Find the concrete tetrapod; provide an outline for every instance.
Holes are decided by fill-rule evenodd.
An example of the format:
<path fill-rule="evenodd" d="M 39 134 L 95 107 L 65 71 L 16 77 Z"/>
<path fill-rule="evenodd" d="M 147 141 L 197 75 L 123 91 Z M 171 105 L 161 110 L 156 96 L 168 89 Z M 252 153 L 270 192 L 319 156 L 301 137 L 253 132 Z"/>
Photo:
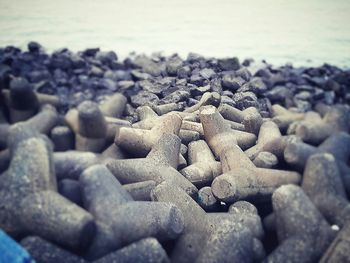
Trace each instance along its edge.
<path fill-rule="evenodd" d="M 89 101 L 84 101 L 77 107 L 78 113 L 78 130 L 76 134 L 76 150 L 95 152 L 100 152 L 104 149 L 106 145 L 107 131 L 107 124 L 103 115 L 97 104 L 93 102 Z"/>
<path fill-rule="evenodd" d="M 268 200 L 275 189 L 284 184 L 298 184 L 301 179 L 300 173 L 262 168 L 256 168 L 252 161 L 244 153 L 233 141 L 230 147 L 226 147 L 221 153 L 220 158 L 223 174 L 214 179 L 211 186 L 214 196 L 221 201 L 232 203 L 239 200 L 260 201 L 259 202 Z"/>
<path fill-rule="evenodd" d="M 96 236 L 86 255 L 90 259 L 97 259 L 116 249 L 146 237 L 155 237 L 159 240 L 164 241 L 177 238 L 183 232 L 184 220 L 181 211 L 174 205 L 167 203 L 143 202 L 136 202 L 132 198 L 113 175 L 109 171 L 105 166 L 98 165 L 89 168 L 82 173 L 79 180 L 82 186 L 84 206 L 93 214 L 96 220 L 97 228 Z"/>
<path fill-rule="evenodd" d="M 338 163 L 341 170 L 340 163 L 346 164 L 350 156 L 350 135 L 343 132 L 333 134 L 329 137 L 321 144 L 317 147 L 312 146 L 308 144 L 301 142 L 293 142 L 289 143 L 285 149 L 284 153 L 284 157 L 285 161 L 295 169 L 303 171 L 306 163 L 309 157 L 314 154 L 319 153 L 329 153 L 333 155 Z"/>
<path fill-rule="evenodd" d="M 256 135 L 258 135 L 261 126 L 263 122 L 263 120 L 259 112 L 256 108 L 252 107 L 250 107 L 242 111 L 226 104 L 221 104 L 218 109 L 219 112 L 225 119 L 236 122 L 241 123 L 244 125 L 246 131 L 252 133 Z"/>
<path fill-rule="evenodd" d="M 37 136 L 18 141 L 13 145 L 11 165 L 9 169 L 0 178 L 0 200 L 2 209 L 0 212 L 0 227 L 12 235 L 16 236 L 25 232 L 35 234 L 56 242 L 60 244 L 74 248 L 84 248 L 89 244 L 95 233 L 95 224 L 91 215 L 81 208 L 58 194 L 52 159 L 52 148 L 47 139 Z"/>
<path fill-rule="evenodd" d="M 122 127 L 117 134 L 115 139 L 115 143 L 127 152 L 137 157 L 143 157 L 147 155 L 151 149 L 153 145 L 157 142 L 162 135 L 169 133 L 178 135 L 181 125 L 182 120 L 180 116 L 176 113 L 169 113 L 160 119 L 160 121 L 150 130 L 138 129 L 132 128 Z"/>
<path fill-rule="evenodd" d="M 225 148 L 232 146 L 227 142 L 232 142 L 233 138 L 239 146 L 244 149 L 248 148 L 255 144 L 256 138 L 255 134 L 238 131 L 231 129 L 224 119 L 215 107 L 211 106 L 207 106 L 200 109 L 200 119 L 203 126 L 205 139 L 217 158 Z"/>
<path fill-rule="evenodd" d="M 188 108 L 183 111 L 189 113 L 190 113 L 194 112 L 198 110 L 203 106 L 210 105 L 212 105 L 216 107 L 219 106 L 219 105 L 221 101 L 221 96 L 219 93 L 215 92 L 205 92 L 202 96 L 199 102 L 191 107 Z"/>
<path fill-rule="evenodd" d="M 100 109 L 103 115 L 109 117 L 118 118 L 122 117 L 127 102 L 127 98 L 123 95 L 120 93 L 115 93 L 106 100 L 100 107 Z"/>
<path fill-rule="evenodd" d="M 210 149 L 205 141 L 201 140 L 192 142 L 188 146 L 188 159 L 190 165 L 181 170 L 181 174 L 197 187 L 207 186 L 211 184 L 211 183 L 214 178 L 222 173 L 221 163 L 216 161 Z"/>
<path fill-rule="evenodd" d="M 350 262 L 349 245 L 350 247 L 350 225 L 349 220 L 346 225 L 341 229 L 337 236 L 329 247 L 319 262 L 322 263 L 329 263 L 346 262 Z"/>
<path fill-rule="evenodd" d="M 313 111 L 309 111 L 307 112 L 306 112 L 304 117 L 303 120 L 297 121 L 292 122 L 289 126 L 287 132 L 288 135 L 295 134 L 296 132 L 303 123 L 308 122 L 314 122 L 319 123 L 317 122 L 322 122 L 322 118 L 320 114 L 317 112 Z"/>
<path fill-rule="evenodd" d="M 158 184 L 164 181 L 167 181 L 174 185 L 178 186 L 183 189 L 192 196 L 196 194 L 198 190 L 194 185 L 176 170 L 179 158 L 180 142 L 179 137 L 173 134 L 164 134 L 154 146 L 146 158 L 129 159 L 119 160 L 110 160 L 106 161 L 107 167 L 122 184 L 126 184 L 152 180 Z"/>
<path fill-rule="evenodd" d="M 265 260 L 265 262 L 279 262 L 283 261 L 294 262 L 317 262 L 335 237 L 335 233 L 327 222 L 305 194 L 300 187 L 292 185 L 283 185 L 274 192 L 272 199 L 272 203 L 276 219 L 277 234 L 280 244 Z"/>
<path fill-rule="evenodd" d="M 330 224 L 337 224 L 341 229 L 350 219 L 350 203 L 348 202 L 343 184 L 335 159 L 331 154 L 323 153 L 325 154 L 315 154 L 308 159 L 303 176 L 302 187 L 305 192 L 324 217 L 327 219 Z"/>
<path fill-rule="evenodd" d="M 35 115 L 38 111 L 40 106 L 38 99 L 33 89 L 30 85 L 28 81 L 24 78 L 18 77 L 20 78 L 15 78 L 11 81 L 10 85 L 9 108 L 9 115 L 11 123 L 15 123 L 20 121 L 24 121 L 30 118 Z"/>
<path fill-rule="evenodd" d="M 131 244 L 108 254 L 100 259 L 93 261 L 95 263 L 108 263 L 112 262 L 123 263 L 137 262 L 154 263 L 164 263 L 169 262 L 166 252 L 155 238 L 145 238 Z M 29 236 L 21 240 L 21 245 L 30 253 L 37 263 L 55 263 L 59 262 L 72 263 L 85 263 L 89 262 L 80 257 L 41 238 L 36 236 Z"/>
<path fill-rule="evenodd" d="M 287 131 L 289 125 L 296 121 L 298 121 L 303 120 L 305 116 L 303 113 L 299 113 L 293 112 L 277 104 L 273 104 L 275 105 L 272 105 L 272 114 L 273 118 L 272 119 L 277 125 L 281 131 Z"/>
<path fill-rule="evenodd" d="M 244 260 L 244 262 L 252 262 L 254 257 L 253 248 L 253 237 L 248 227 L 236 221 L 233 215 L 228 215 L 231 219 L 227 220 L 227 213 L 221 213 L 210 216 L 188 195 L 181 189 L 165 182 L 163 182 L 156 187 L 152 193 L 152 199 L 155 201 L 172 202 L 183 212 L 185 225 L 183 233 L 177 240 L 172 251 L 171 258 L 172 262 L 240 262 Z M 232 244 L 239 244 L 239 246 L 232 246 Z M 226 220 L 221 221 L 225 216 Z"/>
<path fill-rule="evenodd" d="M 349 118 L 350 114 L 349 107 L 342 105 L 335 105 L 329 110 L 321 121 L 302 121 L 300 125 L 296 128 L 296 135 L 301 138 L 304 142 L 309 143 L 313 145 L 318 145 L 321 143 L 332 134 L 338 132 L 349 132 L 350 120 Z"/>

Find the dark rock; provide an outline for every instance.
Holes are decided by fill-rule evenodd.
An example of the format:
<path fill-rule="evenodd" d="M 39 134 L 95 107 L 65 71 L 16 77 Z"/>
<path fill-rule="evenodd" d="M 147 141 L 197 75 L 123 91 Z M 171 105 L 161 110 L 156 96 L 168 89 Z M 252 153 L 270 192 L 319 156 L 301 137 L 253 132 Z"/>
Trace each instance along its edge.
<path fill-rule="evenodd" d="M 187 105 L 190 107 L 195 105 L 200 101 L 193 98 L 189 98 L 187 102 Z"/>
<path fill-rule="evenodd" d="M 324 93 L 324 99 L 325 103 L 330 105 L 334 103 L 336 96 L 334 91 L 328 91 Z"/>
<path fill-rule="evenodd" d="M 235 91 L 239 89 L 245 82 L 245 80 L 244 79 L 240 77 L 236 77 L 235 75 L 231 74 L 225 74 L 222 79 L 222 85 L 223 87 L 228 89 L 232 91 Z"/>
<path fill-rule="evenodd" d="M 295 98 L 294 97 L 294 101 L 293 99 L 295 105 L 298 109 L 301 112 L 305 112 L 311 110 L 311 104 L 307 101 Z"/>
<path fill-rule="evenodd" d="M 141 106 L 147 104 L 145 103 L 157 104 L 159 100 L 158 96 L 150 92 L 146 91 L 140 91 L 138 94 L 131 96 L 131 104 L 135 107 Z"/>
<path fill-rule="evenodd" d="M 204 78 L 202 77 L 198 74 L 195 74 L 191 76 L 189 82 L 195 85 L 199 86 L 203 85 L 204 81 Z"/>
<path fill-rule="evenodd" d="M 271 113 L 272 106 L 270 100 L 267 98 L 261 98 L 259 99 L 258 100 L 259 105 L 258 108 L 260 113 L 263 112 L 267 112 L 269 116 L 270 113 Z M 268 116 L 266 116 L 266 117 L 270 117 Z"/>
<path fill-rule="evenodd" d="M 239 93 L 235 93 L 232 98 L 232 100 L 236 103 L 236 107 L 241 110 L 243 110 L 250 107 L 258 107 L 258 103 L 257 98 L 255 94 L 251 92 L 243 92 Z"/>
<path fill-rule="evenodd" d="M 191 68 L 188 66 L 185 66 L 178 68 L 177 72 L 177 76 L 180 78 L 186 78 L 190 75 L 191 71 Z"/>
<path fill-rule="evenodd" d="M 56 88 L 55 84 L 51 81 L 47 81 L 45 80 L 38 83 L 34 84 L 34 90 L 40 93 L 43 93 L 52 95 L 56 93 Z"/>
<path fill-rule="evenodd" d="M 178 90 L 166 96 L 162 101 L 165 103 L 177 103 L 181 101 L 187 100 L 190 96 L 190 92 L 185 90 Z"/>
<path fill-rule="evenodd" d="M 191 95 L 194 96 L 200 96 L 204 94 L 205 92 L 209 92 L 210 91 L 210 87 L 208 84 L 207 86 L 197 87 L 194 88 L 190 90 Z"/>
<path fill-rule="evenodd" d="M 144 73 L 147 73 L 155 77 L 160 76 L 165 72 L 166 68 L 165 64 L 163 63 L 157 63 L 145 56 L 138 56 L 134 59 L 133 63 L 135 66 L 141 68 Z"/>
<path fill-rule="evenodd" d="M 217 78 L 215 78 L 210 81 L 210 85 L 211 91 L 216 92 L 220 94 L 222 93 L 222 90 L 221 79 Z"/>
<path fill-rule="evenodd" d="M 119 81 L 118 83 L 118 87 L 120 91 L 124 91 L 127 90 L 132 89 L 135 85 L 134 81 Z"/>
<path fill-rule="evenodd" d="M 178 73 L 178 71 L 183 64 L 183 62 L 180 57 L 176 56 L 171 58 L 166 62 L 166 70 L 168 74 L 168 75 L 172 76 L 176 76 Z"/>
<path fill-rule="evenodd" d="M 96 53 L 100 51 L 100 49 L 98 48 L 88 48 L 90 49 L 85 49 L 87 50 L 83 51 L 83 55 L 86 56 L 93 57 L 97 54 Z"/>
<path fill-rule="evenodd" d="M 231 98 L 227 96 L 221 96 L 221 102 L 222 104 L 226 104 L 232 106 L 232 107 L 236 107 L 236 102 Z"/>
<path fill-rule="evenodd" d="M 138 81 L 136 80 L 143 80 L 151 78 L 151 75 L 147 73 L 140 72 L 139 70 L 133 70 L 132 69 L 131 74 L 134 79 L 134 80 Z"/>
<path fill-rule="evenodd" d="M 312 97 L 311 93 L 307 91 L 304 91 L 300 92 L 296 94 L 295 94 L 294 98 L 298 100 L 310 100 Z"/>
<path fill-rule="evenodd" d="M 233 58 L 221 59 L 218 60 L 218 64 L 219 68 L 223 71 L 234 70 L 238 70 L 240 68 L 240 64 L 238 58 L 236 57 Z"/>
<path fill-rule="evenodd" d="M 27 47 L 28 47 L 29 52 L 34 53 L 38 53 L 42 48 L 42 47 L 39 43 L 35 42 L 31 41 L 33 42 L 29 42 Z"/>
<path fill-rule="evenodd" d="M 293 92 L 288 88 L 284 86 L 276 86 L 271 90 L 265 93 L 265 96 L 270 99 L 272 103 L 276 102 L 285 101 L 286 98 L 289 98 L 293 96 Z"/>
<path fill-rule="evenodd" d="M 99 77 L 103 77 L 104 73 L 104 72 L 101 68 L 96 66 L 92 66 L 90 70 L 89 69 L 89 74 L 90 76 Z"/>
<path fill-rule="evenodd" d="M 51 74 L 47 70 L 44 70 L 40 71 L 33 71 L 31 72 L 27 75 L 30 82 L 32 82 L 36 83 L 41 81 L 46 80 L 51 78 Z"/>
<path fill-rule="evenodd" d="M 258 77 L 254 77 L 254 78 L 249 81 L 250 82 L 245 83 L 242 87 L 237 90 L 237 92 L 245 92 L 249 91 L 254 93 L 258 95 L 261 95 L 267 91 L 267 88 L 265 84 L 262 80 L 262 79 Z"/>
<path fill-rule="evenodd" d="M 127 71 L 121 70 L 111 71 L 113 70 L 109 70 L 104 73 L 104 77 L 107 78 L 111 79 L 115 81 L 123 81 L 132 80 L 131 74 Z"/>
<path fill-rule="evenodd" d="M 215 71 L 213 69 L 209 68 L 205 68 L 199 71 L 199 75 L 205 79 L 210 79 L 216 75 Z"/>
<path fill-rule="evenodd" d="M 118 59 L 117 54 L 115 52 L 111 51 L 105 52 L 100 51 L 96 53 L 95 57 L 102 63 L 110 65 L 113 61 L 117 61 Z"/>
<path fill-rule="evenodd" d="M 236 71 L 236 76 L 238 76 L 242 78 L 246 81 L 249 81 L 252 76 L 250 72 L 246 67 L 244 67 L 240 68 L 240 69 Z"/>
<path fill-rule="evenodd" d="M 313 96 L 313 100 L 315 101 L 323 99 L 325 95 L 323 90 L 318 88 L 315 88 L 314 91 Z"/>
<path fill-rule="evenodd" d="M 117 89 L 117 83 L 114 81 L 110 79 L 106 78 L 103 78 L 99 80 L 99 88 L 102 89 L 106 89 L 110 91 L 114 91 L 113 92 L 117 91 L 118 87 Z"/>

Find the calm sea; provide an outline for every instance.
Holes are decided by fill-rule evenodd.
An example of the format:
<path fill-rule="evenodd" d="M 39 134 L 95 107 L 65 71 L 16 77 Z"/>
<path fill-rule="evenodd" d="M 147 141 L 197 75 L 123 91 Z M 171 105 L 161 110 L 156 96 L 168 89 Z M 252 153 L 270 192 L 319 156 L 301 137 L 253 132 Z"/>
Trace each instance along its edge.
<path fill-rule="evenodd" d="M 167 55 L 177 52 L 185 58 L 190 51 L 205 55 L 218 57 L 237 56 L 242 59 L 249 57 L 259 60 L 264 59 L 277 65 L 291 62 L 297 65 L 319 65 L 326 62 L 343 67 L 350 67 L 350 0 L 177 0 L 173 1 L 169 0 L 0 0 L 0 46 L 15 45 L 24 48 L 29 40 L 39 41 L 49 52 L 64 46 L 76 51 L 89 47 L 100 47 L 105 50 L 115 50 L 119 56 L 124 57 L 132 51 L 149 54 L 160 50 Z"/>

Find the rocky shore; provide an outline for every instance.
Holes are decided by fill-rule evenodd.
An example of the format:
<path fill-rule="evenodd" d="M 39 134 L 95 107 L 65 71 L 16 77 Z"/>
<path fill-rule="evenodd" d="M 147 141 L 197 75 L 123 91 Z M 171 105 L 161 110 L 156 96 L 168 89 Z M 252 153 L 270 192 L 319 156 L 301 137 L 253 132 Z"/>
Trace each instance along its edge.
<path fill-rule="evenodd" d="M 350 71 L 326 64 L 316 68 L 295 68 L 291 65 L 278 67 L 250 60 L 206 58 L 197 54 L 189 54 L 185 60 L 176 55 L 167 57 L 157 54 L 150 56 L 132 55 L 120 62 L 116 53 L 90 49 L 76 53 L 63 49 L 48 55 L 37 42 L 30 42 L 26 51 L 13 47 L 0 48 L 0 231 L 0 262 L 119 262 L 350 262 L 350 204 L 348 198 L 350 194 L 350 106 Z"/>

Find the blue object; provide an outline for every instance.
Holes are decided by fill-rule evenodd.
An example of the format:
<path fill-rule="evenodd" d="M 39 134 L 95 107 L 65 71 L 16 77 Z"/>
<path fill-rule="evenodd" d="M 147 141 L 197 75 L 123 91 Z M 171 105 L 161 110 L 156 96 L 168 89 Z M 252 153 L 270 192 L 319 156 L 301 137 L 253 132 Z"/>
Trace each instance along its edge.
<path fill-rule="evenodd" d="M 3 231 L 0 228 L 0 263 L 35 263 L 35 262 L 31 257 L 28 252 L 9 236 Z"/>

